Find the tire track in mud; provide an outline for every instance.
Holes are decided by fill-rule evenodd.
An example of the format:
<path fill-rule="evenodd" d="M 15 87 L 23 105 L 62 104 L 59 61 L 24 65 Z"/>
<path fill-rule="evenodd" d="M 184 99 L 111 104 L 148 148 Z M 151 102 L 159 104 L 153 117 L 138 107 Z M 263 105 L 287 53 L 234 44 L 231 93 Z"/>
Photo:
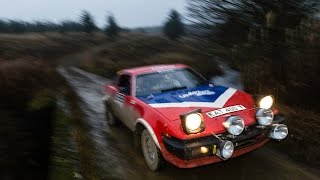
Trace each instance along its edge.
<path fill-rule="evenodd" d="M 320 179 L 320 173 L 311 171 L 307 168 L 294 162 L 289 158 L 274 151 L 266 146 L 249 154 L 243 156 L 229 161 L 191 169 L 180 169 L 170 166 L 157 173 L 150 172 L 145 164 L 142 154 L 134 150 L 133 137 L 133 133 L 123 126 L 115 127 L 109 127 L 105 120 L 104 107 L 102 100 L 102 86 L 112 81 L 74 67 L 59 67 L 58 72 L 64 76 L 77 93 L 81 102 L 81 107 L 86 115 L 90 138 L 93 142 L 94 155 L 94 160 L 101 170 L 98 175 L 102 179 L 195 179 L 202 179 L 206 178 L 223 179 L 291 179 Z M 224 82 L 220 78 L 218 82 Z M 231 75 L 222 75 L 229 77 Z"/>

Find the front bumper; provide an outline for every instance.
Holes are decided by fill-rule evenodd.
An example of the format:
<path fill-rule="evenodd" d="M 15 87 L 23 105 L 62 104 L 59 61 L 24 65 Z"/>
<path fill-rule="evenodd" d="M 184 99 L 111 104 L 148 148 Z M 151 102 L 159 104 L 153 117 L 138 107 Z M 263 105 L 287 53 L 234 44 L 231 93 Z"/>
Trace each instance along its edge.
<path fill-rule="evenodd" d="M 163 136 L 163 142 L 164 146 L 169 153 L 183 160 L 190 160 L 215 155 L 221 140 L 228 140 L 234 143 L 235 148 L 235 152 L 241 149 L 258 144 L 266 140 L 269 136 L 271 129 L 271 125 L 263 128 L 255 123 L 255 125 L 251 125 L 245 128 L 244 132 L 240 135 L 236 136 L 233 136 L 229 134 L 222 134 L 209 136 L 201 138 L 186 140 L 180 140 L 176 138 Z M 275 124 L 281 123 L 284 119 L 284 117 L 280 115 L 276 115 L 273 122 Z M 206 151 L 201 150 L 204 148 Z"/>

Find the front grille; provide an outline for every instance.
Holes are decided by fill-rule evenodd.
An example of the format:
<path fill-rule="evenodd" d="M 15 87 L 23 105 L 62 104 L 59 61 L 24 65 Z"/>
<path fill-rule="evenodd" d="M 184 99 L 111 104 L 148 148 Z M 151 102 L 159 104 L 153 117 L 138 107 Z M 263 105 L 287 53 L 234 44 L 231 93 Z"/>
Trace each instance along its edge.
<path fill-rule="evenodd" d="M 246 139 L 240 141 L 234 142 L 235 146 L 235 150 L 241 149 L 252 145 L 260 142 L 264 140 L 266 136 L 265 136 L 264 132 L 263 134 L 256 136 Z"/>

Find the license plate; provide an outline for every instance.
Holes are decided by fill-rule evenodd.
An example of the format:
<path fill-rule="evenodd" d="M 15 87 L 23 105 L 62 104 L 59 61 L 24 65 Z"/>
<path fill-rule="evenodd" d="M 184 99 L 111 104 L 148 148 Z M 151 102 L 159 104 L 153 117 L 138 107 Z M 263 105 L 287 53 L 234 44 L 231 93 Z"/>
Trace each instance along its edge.
<path fill-rule="evenodd" d="M 233 112 L 241 111 L 247 109 L 242 105 L 236 105 L 228 107 L 220 109 L 219 109 L 205 113 L 211 118 L 212 118 L 222 115 L 227 114 Z"/>

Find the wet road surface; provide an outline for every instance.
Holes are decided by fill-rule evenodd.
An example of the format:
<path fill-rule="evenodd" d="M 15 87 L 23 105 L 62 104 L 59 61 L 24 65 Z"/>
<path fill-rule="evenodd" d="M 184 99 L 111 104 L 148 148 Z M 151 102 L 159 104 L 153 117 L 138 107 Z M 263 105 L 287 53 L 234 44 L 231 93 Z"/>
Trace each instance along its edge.
<path fill-rule="evenodd" d="M 193 180 L 214 179 L 270 179 L 274 180 L 279 179 L 301 179 L 305 180 L 310 179 L 320 179 L 320 175 L 319 171 L 309 169 L 300 164 L 298 164 L 287 157 L 266 146 L 248 154 L 225 162 L 209 165 L 191 169 L 181 169 L 171 166 L 167 166 L 159 172 L 156 173 L 149 171 L 144 161 L 142 154 L 134 150 L 133 137 L 133 133 L 123 126 L 117 127 L 109 127 L 105 120 L 104 111 L 104 107 L 102 103 L 102 93 L 101 89 L 103 85 L 110 82 L 110 80 L 103 78 L 73 67 L 57 69 L 68 81 L 78 94 L 81 99 L 81 106 L 87 117 L 86 118 L 90 130 L 89 134 L 93 142 L 94 156 L 94 161 L 97 163 L 101 170 L 98 172 L 101 179 L 183 179 L 181 180 L 189 179 Z M 231 75 L 224 75 L 228 77 Z"/>

